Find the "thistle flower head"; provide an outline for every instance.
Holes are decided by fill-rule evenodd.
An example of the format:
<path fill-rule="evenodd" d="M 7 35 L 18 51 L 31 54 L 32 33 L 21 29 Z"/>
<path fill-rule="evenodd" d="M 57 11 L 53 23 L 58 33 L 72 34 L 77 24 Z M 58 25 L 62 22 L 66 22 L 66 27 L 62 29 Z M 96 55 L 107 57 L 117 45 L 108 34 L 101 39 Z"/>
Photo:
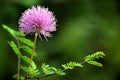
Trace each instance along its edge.
<path fill-rule="evenodd" d="M 22 31 L 27 34 L 32 33 L 38 33 L 40 36 L 41 34 L 45 37 L 50 37 L 51 36 L 51 32 L 56 31 L 56 21 L 55 17 L 52 12 L 48 10 L 48 8 L 41 7 L 39 6 L 35 7 L 33 6 L 32 8 L 25 11 L 22 15 L 19 21 L 19 25 L 20 31 Z"/>

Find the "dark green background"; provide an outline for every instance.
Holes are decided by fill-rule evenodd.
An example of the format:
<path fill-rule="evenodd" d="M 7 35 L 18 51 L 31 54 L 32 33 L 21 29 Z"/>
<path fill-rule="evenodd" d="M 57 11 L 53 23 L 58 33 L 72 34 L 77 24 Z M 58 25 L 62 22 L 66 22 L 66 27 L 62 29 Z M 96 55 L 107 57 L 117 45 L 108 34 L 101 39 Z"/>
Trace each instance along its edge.
<path fill-rule="evenodd" d="M 62 77 L 57 75 L 49 77 L 45 79 L 40 79 L 43 80 L 120 80 L 120 1 L 118 0 L 0 0 L 0 25 L 5 24 L 9 26 L 14 29 L 18 30 L 18 21 L 22 13 L 33 5 L 41 5 L 49 8 L 49 10 L 53 11 L 56 16 L 57 20 L 57 31 L 53 32 L 53 36 L 52 38 L 48 38 L 48 43 L 46 40 L 40 41 L 42 40 L 38 39 L 37 48 L 36 52 L 37 51 L 39 55 L 35 60 L 39 67 L 43 63 L 41 62 L 46 62 L 46 63 L 59 68 L 61 64 L 71 61 L 78 61 L 78 62 L 82 61 L 83 57 L 86 55 L 93 53 L 97 51 L 103 51 L 106 55 L 104 58 L 99 60 L 105 66 L 102 68 L 98 68 L 98 67 L 86 64 L 84 68 L 75 68 L 77 69 L 67 71 L 67 75 Z M 14 39 L 0 26 L 0 80 L 12 80 L 12 76 L 16 73 L 17 61 L 17 56 L 16 56 L 7 42 Z M 33 35 L 27 35 L 26 37 L 31 39 L 32 41 L 33 39 Z"/>

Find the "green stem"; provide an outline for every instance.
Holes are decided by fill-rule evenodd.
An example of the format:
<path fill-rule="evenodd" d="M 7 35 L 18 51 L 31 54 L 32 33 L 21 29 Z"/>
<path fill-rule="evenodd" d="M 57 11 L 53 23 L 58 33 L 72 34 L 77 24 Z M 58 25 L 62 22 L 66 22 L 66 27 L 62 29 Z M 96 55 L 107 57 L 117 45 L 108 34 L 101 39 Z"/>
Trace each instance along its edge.
<path fill-rule="evenodd" d="M 31 66 L 34 55 L 35 50 L 36 46 L 36 44 L 38 33 L 35 33 L 34 46 L 32 50 L 32 53 L 30 62 L 30 66 Z"/>
<path fill-rule="evenodd" d="M 21 59 L 18 55 L 18 65 L 17 76 L 17 80 L 21 79 L 20 78 L 20 67 Z"/>
<path fill-rule="evenodd" d="M 21 59 L 19 55 L 18 57 L 18 61 L 17 74 L 17 80 L 20 80 L 20 69 Z M 18 50 L 20 50 L 20 46 L 18 38 L 17 40 Z"/>

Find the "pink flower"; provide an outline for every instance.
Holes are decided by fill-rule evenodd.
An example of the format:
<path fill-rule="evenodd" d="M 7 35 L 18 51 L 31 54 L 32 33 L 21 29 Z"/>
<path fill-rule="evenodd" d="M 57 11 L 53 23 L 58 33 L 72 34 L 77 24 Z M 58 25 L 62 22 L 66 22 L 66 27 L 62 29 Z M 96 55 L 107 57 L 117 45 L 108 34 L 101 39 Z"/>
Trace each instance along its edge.
<path fill-rule="evenodd" d="M 33 6 L 32 8 L 25 11 L 22 15 L 22 16 L 19 21 L 19 25 L 20 31 L 22 31 L 27 34 L 32 33 L 36 33 L 36 31 L 39 35 L 42 34 L 46 39 L 46 37 L 50 37 L 51 36 L 51 32 L 56 31 L 56 21 L 55 17 L 52 12 L 48 10 L 48 8 L 41 7 L 39 6 L 35 7 Z"/>

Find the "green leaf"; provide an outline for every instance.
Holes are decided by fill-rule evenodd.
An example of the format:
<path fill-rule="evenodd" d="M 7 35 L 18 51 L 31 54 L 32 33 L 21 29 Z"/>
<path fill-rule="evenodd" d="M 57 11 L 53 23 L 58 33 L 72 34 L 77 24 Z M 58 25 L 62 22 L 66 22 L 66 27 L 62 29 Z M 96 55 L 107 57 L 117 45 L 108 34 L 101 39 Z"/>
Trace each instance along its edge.
<path fill-rule="evenodd" d="M 21 80 L 25 80 L 25 77 L 21 76 L 20 79 Z"/>
<path fill-rule="evenodd" d="M 43 71 L 46 75 L 54 74 L 56 69 L 54 68 L 49 67 L 49 65 L 46 65 L 44 62 L 41 67 L 42 67 Z"/>
<path fill-rule="evenodd" d="M 18 31 L 17 30 L 17 35 L 21 37 L 25 37 L 25 36 L 24 32 Z"/>
<path fill-rule="evenodd" d="M 27 67 L 21 66 L 21 69 L 27 73 L 29 73 L 29 69 Z"/>
<path fill-rule="evenodd" d="M 30 64 L 31 61 L 30 58 L 29 58 L 26 56 L 22 56 L 22 59 L 29 64 Z"/>
<path fill-rule="evenodd" d="M 88 61 L 87 63 L 100 67 L 102 67 L 104 66 L 100 63 L 96 61 Z"/>
<path fill-rule="evenodd" d="M 104 58 L 102 57 L 106 55 L 102 52 L 100 51 L 98 52 L 97 52 L 91 55 L 92 58 L 96 58 L 96 59 L 100 58 Z"/>
<path fill-rule="evenodd" d="M 16 33 L 16 31 L 10 28 L 6 25 L 2 25 L 4 29 L 8 31 L 14 38 L 17 38 Z"/>
<path fill-rule="evenodd" d="M 21 65 L 21 69 L 27 73 L 29 73 L 30 76 L 36 76 L 40 74 L 39 70 L 37 69 L 31 68 L 33 67 L 27 67 L 29 68 L 22 66 Z"/>
<path fill-rule="evenodd" d="M 38 76 L 40 73 L 38 69 L 35 69 L 31 67 L 29 67 L 29 75 L 34 76 Z"/>
<path fill-rule="evenodd" d="M 20 41 L 27 45 L 31 47 L 35 46 L 34 45 L 33 41 L 30 40 L 25 38 L 19 38 Z"/>
<path fill-rule="evenodd" d="M 22 46 L 21 48 L 25 51 L 29 53 L 30 54 L 32 54 L 32 49 L 30 47 L 26 46 Z M 34 52 L 35 56 L 37 56 L 37 54 L 38 53 Z"/>
<path fill-rule="evenodd" d="M 12 29 L 6 25 L 2 24 L 4 25 L 2 25 L 4 29 L 8 31 L 13 37 L 17 39 L 18 36 L 23 37 L 25 36 L 24 32 L 13 30 L 15 29 Z"/>
<path fill-rule="evenodd" d="M 34 69 L 36 69 L 36 64 L 32 61 L 31 63 L 31 59 L 26 56 L 22 56 L 21 58 L 27 63 L 30 65 L 32 65 L 30 66 Z"/>
<path fill-rule="evenodd" d="M 55 68 L 56 67 L 50 67 L 50 66 L 45 64 L 44 62 L 42 65 L 43 72 L 47 75 L 57 74 L 62 76 L 66 74 L 63 70 Z"/>
<path fill-rule="evenodd" d="M 57 74 L 62 76 L 67 74 L 63 71 L 64 70 L 59 69 L 56 71 L 56 75 Z"/>
<path fill-rule="evenodd" d="M 12 76 L 14 77 L 13 78 L 17 79 L 18 74 L 16 74 Z"/>
<path fill-rule="evenodd" d="M 8 42 L 12 48 L 14 52 L 15 52 L 17 56 L 22 56 L 22 55 L 17 47 L 17 45 L 12 41 L 10 42 Z"/>
<path fill-rule="evenodd" d="M 68 63 L 62 65 L 62 66 L 65 70 L 69 69 L 73 69 L 75 67 L 82 67 L 84 66 L 77 62 L 70 62 Z"/>
<path fill-rule="evenodd" d="M 86 56 L 84 58 L 85 61 L 89 61 L 100 58 L 104 58 L 102 57 L 106 55 L 102 52 L 100 51 L 98 52 L 97 52 L 93 54 Z"/>

